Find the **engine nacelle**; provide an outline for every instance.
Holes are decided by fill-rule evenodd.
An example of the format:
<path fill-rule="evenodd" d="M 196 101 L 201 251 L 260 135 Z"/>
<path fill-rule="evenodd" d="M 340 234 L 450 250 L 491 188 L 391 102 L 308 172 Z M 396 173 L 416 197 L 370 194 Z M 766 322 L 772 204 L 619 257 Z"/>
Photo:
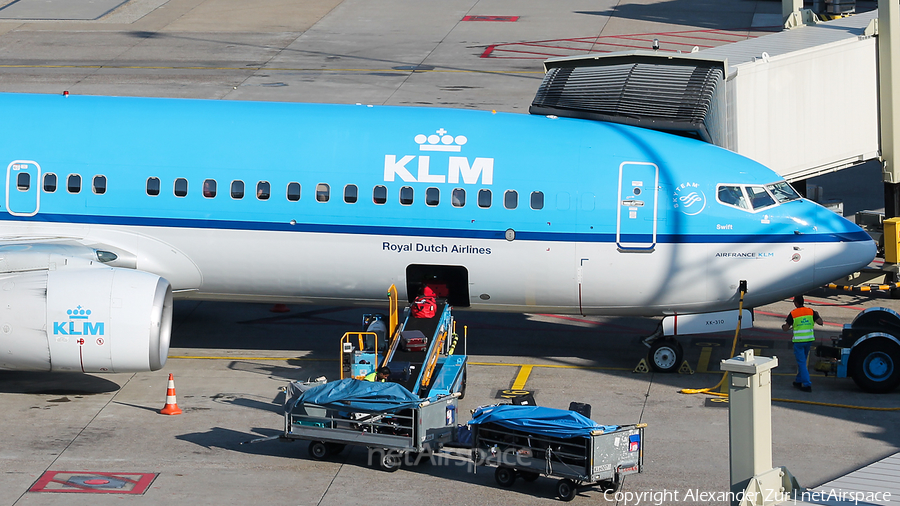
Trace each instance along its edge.
<path fill-rule="evenodd" d="M 165 364 L 169 348 L 172 324 L 172 290 L 168 281 L 156 275 L 128 269 L 98 266 L 55 270 L 41 270 L 0 274 L 0 369 L 105 373 L 151 371 L 160 369 Z"/>

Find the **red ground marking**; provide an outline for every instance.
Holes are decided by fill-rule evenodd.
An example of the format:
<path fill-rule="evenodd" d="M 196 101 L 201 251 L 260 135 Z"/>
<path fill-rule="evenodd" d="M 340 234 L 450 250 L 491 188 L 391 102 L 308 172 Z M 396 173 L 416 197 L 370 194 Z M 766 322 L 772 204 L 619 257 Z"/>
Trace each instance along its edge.
<path fill-rule="evenodd" d="M 783 319 L 787 317 L 787 314 L 775 313 L 767 312 L 758 310 L 754 310 L 755 314 L 760 314 L 766 316 L 773 316 L 778 317 Z M 824 325 L 829 326 L 843 327 L 843 324 L 830 322 L 825 320 Z"/>
<path fill-rule="evenodd" d="M 461 21 L 478 21 L 501 22 L 514 22 L 518 20 L 519 16 L 476 16 L 465 16 Z"/>
<path fill-rule="evenodd" d="M 742 40 L 751 39 L 771 30 L 755 28 L 731 31 L 717 30 L 697 30 L 604 36 L 501 43 L 489 45 L 481 55 L 482 58 L 541 59 L 587 53 L 604 53 L 618 50 L 639 48 L 651 49 L 653 39 L 659 40 L 661 51 L 674 52 L 679 49 L 688 50 L 694 46 L 709 48 Z M 535 51 L 534 48 L 541 48 L 546 51 Z"/>
<path fill-rule="evenodd" d="M 46 471 L 27 492 L 85 493 L 118 494 L 139 495 L 145 493 L 158 474 L 153 473 L 118 473 L 96 472 Z M 105 489 L 104 485 L 111 485 Z"/>

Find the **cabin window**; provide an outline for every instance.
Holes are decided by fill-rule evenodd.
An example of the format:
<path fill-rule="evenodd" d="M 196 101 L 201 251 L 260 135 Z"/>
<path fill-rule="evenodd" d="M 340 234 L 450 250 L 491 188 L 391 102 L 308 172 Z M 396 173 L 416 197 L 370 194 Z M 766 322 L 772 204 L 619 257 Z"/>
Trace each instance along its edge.
<path fill-rule="evenodd" d="M 439 205 L 440 196 L 440 192 L 438 188 L 430 187 L 426 189 L 425 201 L 427 206 L 435 206 Z"/>
<path fill-rule="evenodd" d="M 146 187 L 146 191 L 147 195 L 152 196 L 158 196 L 160 192 L 160 179 L 155 177 L 151 177 L 147 179 Z"/>
<path fill-rule="evenodd" d="M 581 211 L 593 211 L 595 207 L 595 197 L 593 193 L 588 192 L 581 194 Z"/>
<path fill-rule="evenodd" d="M 203 181 L 202 191 L 203 197 L 208 198 L 214 198 L 217 193 L 217 184 L 216 180 L 212 179 L 207 179 Z"/>
<path fill-rule="evenodd" d="M 531 192 L 530 205 L 533 210 L 541 210 L 544 206 L 544 196 L 542 192 L 538 191 Z"/>
<path fill-rule="evenodd" d="M 316 200 L 319 202 L 328 202 L 330 195 L 330 185 L 323 183 L 319 183 L 316 187 Z"/>
<path fill-rule="evenodd" d="M 67 178 L 67 192 L 74 194 L 80 193 L 81 189 L 81 176 L 77 174 L 70 174 Z"/>
<path fill-rule="evenodd" d="M 19 172 L 16 179 L 17 190 L 24 192 L 30 190 L 30 180 L 31 178 L 29 173 L 25 172 Z"/>
<path fill-rule="evenodd" d="M 268 200 L 270 197 L 270 183 L 265 181 L 259 181 L 257 185 L 256 194 L 258 200 Z"/>
<path fill-rule="evenodd" d="M 414 200 L 414 193 L 412 187 L 405 186 L 400 188 L 400 201 L 401 205 L 411 205 Z"/>
<path fill-rule="evenodd" d="M 385 204 L 387 200 L 387 188 L 382 185 L 376 185 L 373 189 L 373 203 L 380 205 Z"/>
<path fill-rule="evenodd" d="M 344 202 L 351 204 L 356 203 L 358 199 L 358 187 L 353 184 L 349 184 L 344 187 Z"/>
<path fill-rule="evenodd" d="M 245 185 L 243 181 L 239 180 L 234 180 L 231 184 L 231 189 L 230 194 L 233 199 L 243 199 L 245 192 Z"/>
<path fill-rule="evenodd" d="M 187 179 L 183 178 L 176 178 L 174 184 L 174 195 L 177 197 L 185 197 L 188 192 L 188 183 Z"/>
<path fill-rule="evenodd" d="M 491 205 L 492 195 L 490 190 L 486 189 L 482 189 L 478 191 L 477 200 L 477 205 L 482 208 L 489 208 Z"/>
<path fill-rule="evenodd" d="M 93 193 L 100 195 L 105 194 L 107 187 L 107 178 L 102 175 L 97 175 L 93 177 L 92 187 Z"/>
<path fill-rule="evenodd" d="M 43 187 L 44 191 L 48 193 L 52 193 L 56 191 L 57 187 L 57 178 L 56 174 L 52 173 L 46 173 L 44 176 L 44 180 Z"/>
<path fill-rule="evenodd" d="M 301 196 L 301 185 L 296 182 L 290 182 L 287 186 L 287 200 L 294 202 L 299 201 Z"/>
<path fill-rule="evenodd" d="M 518 196 L 517 191 L 513 190 L 509 190 L 504 193 L 504 207 L 507 209 L 517 209 Z"/>
<path fill-rule="evenodd" d="M 466 200 L 466 194 L 465 189 L 457 188 L 452 191 L 451 198 L 451 204 L 455 207 L 464 207 Z"/>
<path fill-rule="evenodd" d="M 743 209 L 750 209 L 741 187 L 736 185 L 720 185 L 717 190 L 717 198 L 721 203 Z"/>
<path fill-rule="evenodd" d="M 758 210 L 775 205 L 776 202 L 763 186 L 750 186 L 746 188 L 748 197 L 754 210 Z"/>

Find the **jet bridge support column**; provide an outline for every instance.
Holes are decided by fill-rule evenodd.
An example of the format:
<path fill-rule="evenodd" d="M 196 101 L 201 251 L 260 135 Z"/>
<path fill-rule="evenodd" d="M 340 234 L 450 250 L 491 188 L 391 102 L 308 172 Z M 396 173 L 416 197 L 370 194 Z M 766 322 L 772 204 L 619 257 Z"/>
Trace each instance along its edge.
<path fill-rule="evenodd" d="M 798 483 L 784 467 L 772 468 L 771 408 L 771 369 L 777 366 L 777 358 L 755 357 L 751 348 L 737 357 L 722 361 L 721 369 L 730 373 L 729 400 L 729 439 L 732 506 L 760 506 L 784 502 L 791 498 L 794 492 L 800 490 Z"/>
<path fill-rule="evenodd" d="M 782 0 L 782 12 L 783 28 L 790 29 L 809 24 L 815 24 L 817 20 L 815 15 L 808 9 L 803 9 L 804 4 L 803 0 Z"/>
<path fill-rule="evenodd" d="M 885 218 L 900 216 L 900 170 L 897 159 L 897 150 L 900 145 L 900 113 L 897 109 L 900 104 L 900 67 L 893 65 L 895 52 L 900 57 L 899 40 L 893 33 L 895 29 L 900 30 L 900 6 L 898 0 L 880 0 L 878 7 L 878 54 L 881 145 L 881 158 L 883 165 L 883 174 L 885 201 Z"/>

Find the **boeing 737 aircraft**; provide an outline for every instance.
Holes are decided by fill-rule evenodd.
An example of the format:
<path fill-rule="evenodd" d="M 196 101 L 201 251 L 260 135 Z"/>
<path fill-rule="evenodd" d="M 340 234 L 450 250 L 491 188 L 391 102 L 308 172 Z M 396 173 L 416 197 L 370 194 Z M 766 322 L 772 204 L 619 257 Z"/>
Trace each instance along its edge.
<path fill-rule="evenodd" d="M 477 310 L 651 316 L 737 310 L 739 280 L 747 280 L 746 307 L 761 305 L 818 287 L 867 265 L 875 255 L 874 241 L 854 224 L 799 196 L 780 176 L 760 164 L 706 143 L 654 131 L 586 120 L 448 109 L 18 94 L 1 94 L 0 109 L 5 113 L 0 148 L 7 169 L 0 249 L 0 368 L 16 370 L 118 372 L 160 369 L 168 353 L 173 298 L 244 301 L 381 304 L 391 283 L 411 299 L 428 279 L 447 284 L 451 305 Z"/>

